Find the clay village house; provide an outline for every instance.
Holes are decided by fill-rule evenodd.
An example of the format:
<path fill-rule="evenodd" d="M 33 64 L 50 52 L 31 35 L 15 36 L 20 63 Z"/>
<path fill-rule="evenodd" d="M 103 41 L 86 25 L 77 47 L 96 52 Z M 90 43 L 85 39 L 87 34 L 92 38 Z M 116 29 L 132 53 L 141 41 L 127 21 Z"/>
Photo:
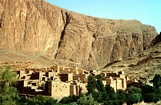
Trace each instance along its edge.
<path fill-rule="evenodd" d="M 108 84 L 109 85 L 114 88 L 115 91 L 120 90 L 118 89 L 126 90 L 127 86 L 130 84 L 136 83 L 138 81 L 131 80 L 127 77 L 125 76 L 124 71 L 114 72 L 97 71 L 95 70 L 89 71 L 82 69 L 80 69 L 75 66 L 68 67 L 60 66 L 54 66 L 47 70 L 44 69 L 40 70 L 29 69 L 22 71 L 17 71 L 19 81 L 18 82 L 17 88 L 19 92 L 19 94 L 28 95 L 40 94 L 43 95 L 50 96 L 54 98 L 59 100 L 63 97 L 71 95 L 79 95 L 82 93 L 86 93 L 87 91 L 86 86 L 88 81 L 87 79 L 90 74 L 95 75 L 97 75 L 101 73 L 104 74 L 105 78 L 105 79 L 103 82 L 104 85 Z"/>

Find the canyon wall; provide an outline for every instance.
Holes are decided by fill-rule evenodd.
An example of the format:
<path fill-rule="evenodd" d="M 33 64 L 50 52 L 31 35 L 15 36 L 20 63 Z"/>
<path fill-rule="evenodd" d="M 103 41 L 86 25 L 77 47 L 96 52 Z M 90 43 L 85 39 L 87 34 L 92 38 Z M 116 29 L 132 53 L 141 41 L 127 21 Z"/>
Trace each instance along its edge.
<path fill-rule="evenodd" d="M 98 18 L 72 12 L 58 7 L 50 4 L 42 0 L 0 0 L 0 49 L 5 49 L 23 53 L 30 56 L 35 54 L 40 55 L 47 55 L 53 58 L 56 64 L 66 65 L 75 64 L 80 67 L 87 69 L 99 69 L 105 67 L 108 63 L 125 59 L 138 53 L 146 49 L 150 46 L 153 39 L 157 36 L 157 32 L 153 26 L 145 25 L 140 22 L 136 20 L 115 20 Z"/>

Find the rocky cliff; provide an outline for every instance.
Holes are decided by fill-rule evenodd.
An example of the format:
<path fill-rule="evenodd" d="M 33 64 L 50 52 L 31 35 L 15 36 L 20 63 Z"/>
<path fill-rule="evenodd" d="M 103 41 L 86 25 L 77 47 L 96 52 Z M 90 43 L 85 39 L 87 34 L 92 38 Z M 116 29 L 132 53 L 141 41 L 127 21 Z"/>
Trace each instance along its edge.
<path fill-rule="evenodd" d="M 42 55 L 48 55 L 54 59 L 55 63 L 64 65 L 68 65 L 72 63 L 77 65 L 83 68 L 90 69 L 99 69 L 105 67 L 108 63 L 120 60 L 125 59 L 138 53 L 149 47 L 152 41 L 157 35 L 156 31 L 154 27 L 148 25 L 144 25 L 140 22 L 136 20 L 118 20 L 104 19 L 92 17 L 81 14 L 75 13 L 55 6 L 48 3 L 43 0 L 0 0 L 0 49 L 5 49 L 23 53 L 29 55 L 35 55 L 33 54 Z"/>

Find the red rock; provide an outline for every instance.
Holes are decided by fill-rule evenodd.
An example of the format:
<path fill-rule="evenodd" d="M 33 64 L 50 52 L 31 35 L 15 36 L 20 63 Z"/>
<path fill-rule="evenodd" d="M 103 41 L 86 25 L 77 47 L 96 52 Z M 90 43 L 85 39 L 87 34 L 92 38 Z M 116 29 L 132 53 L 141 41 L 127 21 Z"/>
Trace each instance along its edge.
<path fill-rule="evenodd" d="M 59 64 L 65 65 L 69 65 L 71 63 L 78 64 L 80 67 L 88 69 L 98 69 L 102 68 L 111 62 L 119 60 L 125 59 L 138 53 L 149 47 L 153 39 L 156 37 L 157 33 L 153 26 L 145 25 L 140 22 L 136 20 L 113 20 L 97 18 L 84 15 L 72 12 L 58 7 L 50 4 L 42 0 L 0 0 L 0 49 L 4 49 L 11 50 L 24 53 L 30 55 L 35 55 L 33 54 L 42 55 L 48 55 L 54 58 L 55 62 Z"/>

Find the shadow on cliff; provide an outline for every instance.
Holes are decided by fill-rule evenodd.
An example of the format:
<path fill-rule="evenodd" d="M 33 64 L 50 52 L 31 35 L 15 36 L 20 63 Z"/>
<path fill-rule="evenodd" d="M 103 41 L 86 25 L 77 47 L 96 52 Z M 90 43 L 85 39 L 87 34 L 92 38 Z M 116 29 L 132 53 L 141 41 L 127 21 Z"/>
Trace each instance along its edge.
<path fill-rule="evenodd" d="M 104 68 L 108 67 L 116 63 L 121 62 L 118 60 L 116 61 L 112 61 L 114 62 L 109 63 L 102 68 Z"/>
<path fill-rule="evenodd" d="M 159 35 L 158 35 L 152 40 L 151 45 L 152 46 L 160 42 L 161 42 L 161 31 Z"/>

